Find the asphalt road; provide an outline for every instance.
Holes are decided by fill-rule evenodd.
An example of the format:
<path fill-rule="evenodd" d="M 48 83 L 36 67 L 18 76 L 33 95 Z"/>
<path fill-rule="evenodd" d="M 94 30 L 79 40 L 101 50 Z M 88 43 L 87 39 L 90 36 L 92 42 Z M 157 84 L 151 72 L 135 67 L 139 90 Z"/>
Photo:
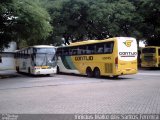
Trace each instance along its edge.
<path fill-rule="evenodd" d="M 10 74 L 11 76 L 4 79 L 0 79 L 0 113 L 17 113 L 15 114 L 24 113 L 29 113 L 46 114 L 44 113 L 73 114 L 77 113 L 79 114 L 83 113 L 102 114 L 125 114 L 141 114 L 139 113 L 148 114 L 160 114 L 160 70 L 139 70 L 138 74 L 134 75 L 121 76 L 117 79 L 113 79 L 105 77 L 99 79 L 93 78 L 88 78 L 84 76 L 68 75 L 60 74 L 62 75 L 56 75 L 52 77 L 44 76 L 37 76 L 37 77 L 18 74 L 14 71 L 0 71 L 0 74 Z"/>

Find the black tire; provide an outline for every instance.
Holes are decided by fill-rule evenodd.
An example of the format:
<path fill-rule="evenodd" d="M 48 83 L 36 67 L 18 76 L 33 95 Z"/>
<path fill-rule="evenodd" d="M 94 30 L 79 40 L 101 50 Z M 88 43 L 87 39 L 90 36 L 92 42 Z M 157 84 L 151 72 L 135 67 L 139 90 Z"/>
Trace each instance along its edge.
<path fill-rule="evenodd" d="M 116 79 L 120 76 L 117 75 L 114 75 L 112 78 Z"/>
<path fill-rule="evenodd" d="M 101 75 L 100 70 L 97 66 L 94 70 L 94 74 L 95 78 L 100 78 Z"/>
<path fill-rule="evenodd" d="M 57 72 L 55 73 L 60 74 L 60 70 L 58 66 L 57 67 Z"/>
<path fill-rule="evenodd" d="M 29 67 L 28 70 L 28 74 L 31 75 L 31 72 Z"/>
<path fill-rule="evenodd" d="M 16 67 L 16 70 L 18 74 L 19 72 L 19 67 Z"/>
<path fill-rule="evenodd" d="M 93 77 L 93 73 L 90 67 L 89 66 L 86 70 L 87 77 Z"/>

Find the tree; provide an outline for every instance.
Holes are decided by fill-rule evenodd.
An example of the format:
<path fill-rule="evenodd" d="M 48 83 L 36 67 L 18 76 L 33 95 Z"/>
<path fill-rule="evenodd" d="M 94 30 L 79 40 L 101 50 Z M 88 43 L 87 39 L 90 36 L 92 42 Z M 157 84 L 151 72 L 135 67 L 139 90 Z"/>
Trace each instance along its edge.
<path fill-rule="evenodd" d="M 137 40 L 141 39 L 145 39 L 149 45 L 160 45 L 160 1 L 156 0 L 46 0 L 45 5 L 52 19 L 51 23 L 54 28 L 54 30 L 51 35 L 47 40 L 48 43 L 56 43 L 61 44 L 61 38 L 64 37 L 65 39 L 65 43 L 69 43 L 69 40 L 73 42 L 78 41 L 90 39 L 104 39 L 109 37 L 120 36 L 129 36 L 137 38 Z"/>
<path fill-rule="evenodd" d="M 137 22 L 140 20 L 138 15 L 136 11 L 136 8 L 133 3 L 127 0 L 97 0 L 99 1 L 93 0 L 78 0 L 80 1 L 74 0 L 60 0 L 62 1 L 54 0 L 49 0 L 55 4 L 49 8 L 49 12 L 52 17 L 52 24 L 55 28 L 54 31 L 55 32 L 51 35 L 64 37 L 66 41 L 65 41 L 67 44 L 70 39 L 72 42 L 81 40 L 90 39 L 104 39 L 109 37 L 118 36 L 131 36 L 136 37 L 138 32 L 136 26 L 137 28 Z"/>
<path fill-rule="evenodd" d="M 139 28 L 142 33 L 144 39 L 146 39 L 148 45 L 151 45 L 160 46 L 160 1 L 156 0 L 141 0 L 136 3 L 138 3 L 138 7 L 139 7 L 138 11 L 140 15 L 143 19 L 142 23 L 139 23 Z"/>
<path fill-rule="evenodd" d="M 21 40 L 26 40 L 28 45 L 32 45 L 36 43 L 37 43 L 41 44 L 50 33 L 52 30 L 52 28 L 50 24 L 50 17 L 48 13 L 45 8 L 42 7 L 41 3 L 37 0 L 2 0 L 2 2 L 0 4 L 0 35 L 1 45 L 0 43 L 1 50 L 11 41 L 15 41 L 20 44 Z"/>

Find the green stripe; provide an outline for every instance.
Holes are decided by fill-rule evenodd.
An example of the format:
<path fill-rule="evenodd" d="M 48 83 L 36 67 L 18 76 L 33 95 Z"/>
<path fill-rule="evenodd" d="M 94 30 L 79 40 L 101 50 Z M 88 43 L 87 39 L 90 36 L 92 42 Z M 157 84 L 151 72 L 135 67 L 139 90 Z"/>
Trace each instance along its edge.
<path fill-rule="evenodd" d="M 76 68 L 73 62 L 72 61 L 71 56 L 61 56 L 61 61 L 62 59 L 63 65 L 64 65 L 66 69 L 76 70 Z"/>

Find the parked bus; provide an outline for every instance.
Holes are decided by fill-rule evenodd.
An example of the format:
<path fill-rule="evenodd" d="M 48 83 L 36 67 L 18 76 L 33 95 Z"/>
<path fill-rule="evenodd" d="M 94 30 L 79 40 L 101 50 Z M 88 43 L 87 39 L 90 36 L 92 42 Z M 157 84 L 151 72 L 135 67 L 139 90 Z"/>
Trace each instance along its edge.
<path fill-rule="evenodd" d="M 97 77 L 104 76 L 117 77 L 120 75 L 124 75 L 133 74 L 137 73 L 137 43 L 135 38 L 127 37 L 114 37 L 116 38 L 111 38 L 103 40 L 91 40 L 73 43 L 67 46 L 64 46 L 58 47 L 57 51 L 58 59 L 57 66 L 58 64 L 58 72 L 70 73 L 86 75 L 89 77 Z"/>
<path fill-rule="evenodd" d="M 143 48 L 142 47 L 141 56 L 141 67 L 160 67 L 160 47 L 156 46 L 148 46 Z"/>
<path fill-rule="evenodd" d="M 31 74 L 35 75 L 44 74 L 53 74 L 57 72 L 57 67 L 56 52 L 56 48 L 54 46 L 44 45 L 36 45 L 38 46 L 33 46 L 16 51 L 15 57 L 16 67 L 16 71 L 18 72 L 22 72 Z"/>

